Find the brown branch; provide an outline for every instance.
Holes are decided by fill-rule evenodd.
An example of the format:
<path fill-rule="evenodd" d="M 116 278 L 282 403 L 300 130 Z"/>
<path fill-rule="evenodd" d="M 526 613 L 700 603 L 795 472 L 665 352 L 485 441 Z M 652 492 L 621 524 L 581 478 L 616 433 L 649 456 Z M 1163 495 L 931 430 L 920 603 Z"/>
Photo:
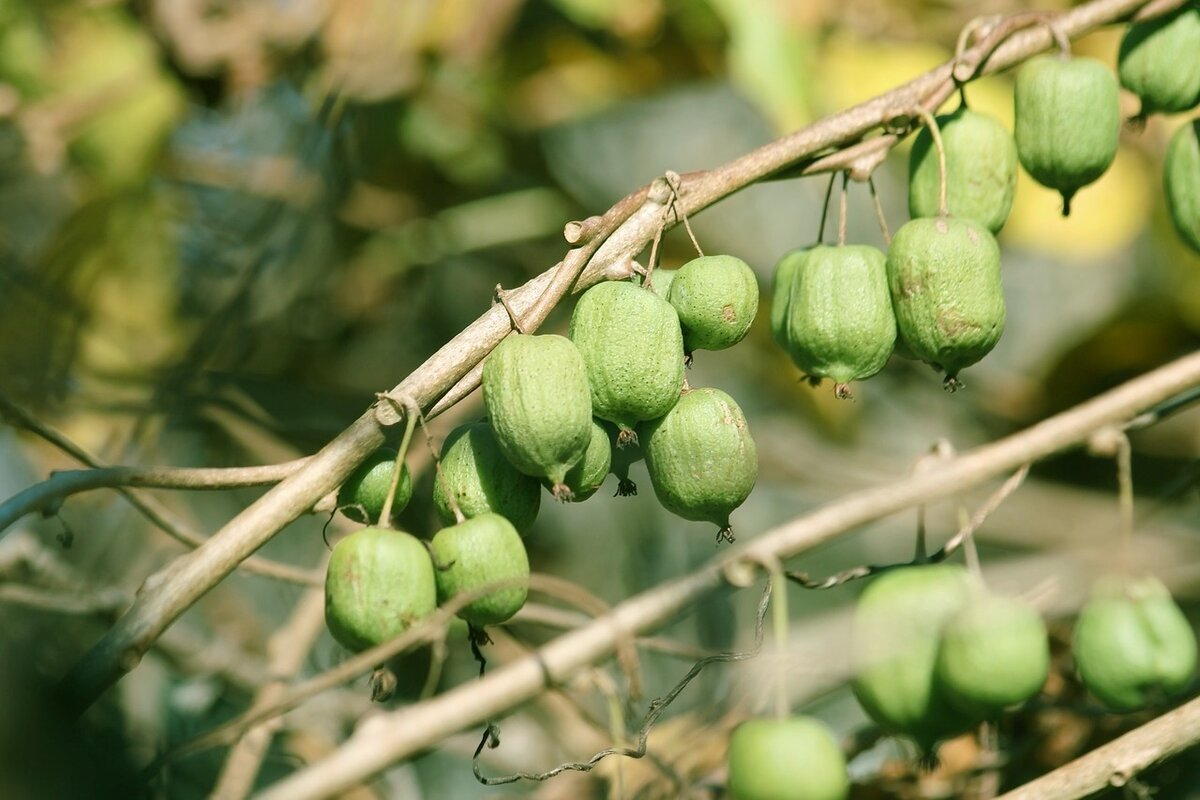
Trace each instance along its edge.
<path fill-rule="evenodd" d="M 170 581 L 160 581 L 142 593 L 126 615 L 82 659 L 63 681 L 62 691 L 70 706 L 81 711 L 137 664 L 152 642 L 182 613 L 276 533 L 336 486 L 383 441 L 383 428 L 397 423 L 400 416 L 391 404 L 376 404 L 300 469 L 238 515 L 195 552 L 181 557 L 177 566 L 169 567 Z M 847 146 L 937 93 L 953 92 L 952 62 L 948 62 L 893 91 L 800 130 L 713 170 L 682 176 L 676 209 L 689 216 L 749 185 L 839 147 Z M 508 303 L 533 331 L 570 288 L 581 289 L 605 279 L 630 275 L 632 261 L 659 229 L 665 182 L 661 179 L 625 197 L 605 213 L 596 234 L 585 246 L 570 250 L 561 263 L 505 296 Z M 427 410 L 476 366 L 512 329 L 507 311 L 494 306 L 426 361 L 388 394 L 412 400 Z M 1146 4 L 1146 0 L 1094 0 L 1056 17 L 1057 26 L 1067 35 L 1079 35 L 1097 26 L 1126 18 Z M 1008 67 L 1051 46 L 1051 32 L 1037 27 L 1013 36 L 989 55 L 978 72 L 984 74 Z M 974 47 L 963 54 L 965 59 L 980 55 Z"/>
<path fill-rule="evenodd" d="M 429 701 L 365 721 L 337 752 L 273 785 L 261 795 L 264 800 L 298 800 L 327 797 L 470 726 L 481 724 L 535 697 L 543 688 L 566 681 L 573 673 L 613 653 L 618 636 L 640 633 L 659 627 L 725 583 L 725 574 L 751 574 L 770 559 L 786 559 L 814 548 L 851 529 L 903 509 L 949 497 L 1023 465 L 1087 441 L 1096 430 L 1132 419 L 1143 411 L 1200 384 L 1200 355 L 1197 351 L 1016 434 L 942 462 L 903 479 L 857 492 L 729 549 L 694 572 L 648 590 L 615 606 L 612 612 L 583 627 L 555 639 L 530 656 L 505 665 L 478 681 L 460 686 Z"/>
<path fill-rule="evenodd" d="M 1060 767 L 1002 796 L 997 800 L 1074 800 L 1088 796 L 1105 788 L 1126 786 L 1139 773 L 1200 743 L 1200 697 L 1187 703 Z"/>

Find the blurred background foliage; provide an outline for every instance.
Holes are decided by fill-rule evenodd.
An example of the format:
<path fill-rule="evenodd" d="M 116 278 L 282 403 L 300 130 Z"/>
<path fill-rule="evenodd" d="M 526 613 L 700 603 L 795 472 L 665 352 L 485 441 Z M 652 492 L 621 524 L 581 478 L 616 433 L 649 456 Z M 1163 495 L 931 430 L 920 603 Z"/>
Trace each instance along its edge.
<path fill-rule="evenodd" d="M 108 462 L 196 465 L 267 463 L 314 451 L 487 307 L 497 283 L 510 288 L 551 266 L 563 255 L 562 224 L 597 212 L 658 174 L 715 166 L 779 135 L 889 89 L 951 56 L 958 31 L 973 16 L 1029 8 L 1012 0 L 134 0 L 0 0 L 0 391 Z M 1060 218 L 1058 196 L 1022 176 L 1012 216 L 1002 235 L 1009 326 L 997 351 L 965 374 L 968 390 L 947 396 L 929 370 L 898 359 L 845 403 L 804 384 L 761 323 L 736 350 L 698 355 L 690 383 L 724 387 L 742 403 L 761 451 L 760 486 L 733 522 L 743 538 L 851 491 L 898 476 L 938 438 L 965 448 L 1015 430 L 1193 348 L 1200 339 L 1200 259 L 1177 240 L 1166 217 L 1159 173 L 1165 142 L 1184 118 L 1157 118 L 1126 132 L 1115 165 Z M 105 630 L 112 613 L 63 614 L 0 599 L 0 681 L 21 698 L 4 720 L 0 796 L 131 796 L 134 771 L 156 754 L 244 708 L 255 680 L 158 649 L 93 712 L 89 734 L 66 733 L 24 688 L 58 676 Z M 723 735 L 737 719 L 766 707 L 764 687 L 785 673 L 798 703 L 849 735 L 865 722 L 843 689 L 845 615 L 858 587 L 793 596 L 793 657 L 707 672 L 651 741 L 660 763 L 609 763 L 595 774 L 489 791 L 475 786 L 467 764 L 475 733 L 389 773 L 362 795 L 405 797 L 539 796 L 675 796 L 674 773 L 697 791 L 720 786 Z M 1077 453 L 1047 461 L 982 531 L 986 569 L 998 586 L 1036 596 L 1065 632 L 1093 574 L 1110 568 L 1117 524 L 1112 463 Z M 656 505 L 641 467 L 642 496 L 545 509 L 529 542 L 535 569 L 569 578 L 612 603 L 696 565 L 714 553 L 709 528 L 672 519 Z M 13 555 L 19 543 L 71 570 L 74 593 L 129 592 L 181 550 L 113 494 L 74 497 L 54 519 L 24 519 L 0 546 L 0 575 L 7 584 L 38 584 L 47 574 Z M 1133 569 L 1154 569 L 1196 612 L 1198 415 L 1188 410 L 1135 437 L 1140 544 Z M 766 290 L 776 258 L 815 239 L 825 178 L 763 183 L 692 220 L 705 251 L 735 253 L 753 264 Z M 506 719 L 504 747 L 486 757 L 489 771 L 546 768 L 608 745 L 605 703 L 586 681 Z M 200 652 L 228 648 L 231 664 L 262 664 L 264 643 L 295 604 L 298 588 L 239 573 L 176 624 Z M 1005 785 L 1027 778 L 1137 723 L 1136 719 L 1072 714 L 1055 707 L 1027 712 L 1002 732 L 1011 749 Z M 363 708 L 363 687 L 292 715 L 263 770 L 264 783 L 336 746 Z M 959 741 L 937 774 L 915 779 L 894 745 L 874 747 L 854 762 L 857 777 L 885 776 L 860 796 L 957 796 L 973 790 L 971 744 Z M 912 517 L 882 521 L 802 560 L 811 573 L 908 556 Z M 713 598 L 668 634 L 707 648 L 749 644 L 755 592 Z M 33 436 L 0 428 L 0 497 L 76 463 Z M 215 531 L 259 492 L 160 496 L 189 527 Z M 310 567 L 320 563 L 323 517 L 300 520 L 264 548 L 264 555 Z M 223 757 L 218 751 L 179 762 L 157 787 L 164 796 L 205 796 Z M 907 143 L 874 176 L 891 227 L 905 220 Z M 969 103 L 1011 125 L 1011 77 L 1002 74 L 969 85 Z M 883 245 L 865 186 L 851 185 L 849 239 Z M 1182 758 L 1149 779 L 1177 798 L 1199 779 L 1195 759 Z M 435 530 L 427 469 L 403 524 L 423 537 Z M 688 667 L 675 658 L 646 656 L 647 693 L 667 689 Z M 549 634 L 516 625 L 491 653 L 501 663 Z M 1107 29 L 1079 41 L 1077 50 L 1113 63 L 1121 30 Z M 482 411 L 477 395 L 432 426 L 435 439 Z M 469 679 L 474 668 L 459 636 L 443 686 Z M 1064 704 L 1083 702 L 1065 655 L 1053 689 Z M 663 264 L 676 267 L 693 255 L 685 236 L 668 234 Z M 345 656 L 327 637 L 310 657 L 309 672 Z M 955 505 L 930 510 L 935 539 L 953 529 Z M 428 654 L 405 662 L 418 687 Z M 559 311 L 545 330 L 563 332 L 568 310 Z"/>

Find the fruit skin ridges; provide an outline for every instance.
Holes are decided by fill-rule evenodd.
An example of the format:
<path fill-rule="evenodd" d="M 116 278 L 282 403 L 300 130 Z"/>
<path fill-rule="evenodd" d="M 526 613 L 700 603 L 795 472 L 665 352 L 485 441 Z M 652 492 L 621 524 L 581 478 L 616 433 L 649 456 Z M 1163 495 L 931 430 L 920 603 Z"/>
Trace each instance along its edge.
<path fill-rule="evenodd" d="M 505 458 L 488 421 L 479 421 L 460 426 L 449 434 L 444 443 L 440 466 L 435 477 L 433 498 L 440 522 L 447 526 L 457 521 L 453 505 L 467 518 L 494 511 L 509 520 L 523 534 L 530 529 L 539 512 L 541 499 L 541 486 L 538 479 L 520 472 Z"/>
<path fill-rule="evenodd" d="M 1184 123 L 1172 136 L 1165 159 L 1163 181 L 1168 208 L 1173 224 L 1183 240 L 1194 250 L 1200 254 L 1200 118 Z"/>
<path fill-rule="evenodd" d="M 661 417 L 670 410 L 678 399 L 684 383 L 684 359 L 683 336 L 675 309 L 659 295 L 628 282 L 606 282 L 588 289 L 580 298 L 572 314 L 569 335 L 578 348 L 586 365 L 594 416 L 617 425 L 620 433 L 616 446 L 622 447 L 636 442 L 636 426 L 641 422 Z"/>
<path fill-rule="evenodd" d="M 1200 104 L 1200 4 L 1189 2 L 1172 12 L 1147 20 L 1135 22 L 1128 28 L 1120 46 L 1118 57 L 1118 75 L 1121 85 L 1138 96 L 1142 103 L 1138 117 L 1143 118 L 1153 113 L 1177 113 L 1187 111 Z"/>
<path fill-rule="evenodd" d="M 726 349 L 740 342 L 749 331 L 758 310 L 759 294 L 757 278 L 748 264 L 739 258 L 728 255 L 700 256 L 684 264 L 678 271 L 671 284 L 668 299 L 677 312 L 682 330 L 685 351 Z"/>
<path fill-rule="evenodd" d="M 1042 185 L 1058 190 L 1063 198 L 1063 216 L 1069 216 L 1071 200 L 1079 189 L 1095 181 L 1108 169 L 1116 155 L 1121 124 L 1117 78 L 1104 63 L 1088 58 L 1063 58 L 1058 55 L 1040 55 L 1029 60 L 1018 70 L 1014 92 L 1014 131 L 1019 159 L 1028 173 Z"/>
<path fill-rule="evenodd" d="M 555 497 L 565 499 L 569 493 L 564 481 L 567 471 L 582 458 L 591 437 L 592 408 L 587 369 L 578 349 L 569 339 L 560 336 L 515 334 L 502 341 L 487 358 L 483 371 L 483 393 L 493 431 L 500 448 L 512 464 L 523 473 L 551 481 Z"/>

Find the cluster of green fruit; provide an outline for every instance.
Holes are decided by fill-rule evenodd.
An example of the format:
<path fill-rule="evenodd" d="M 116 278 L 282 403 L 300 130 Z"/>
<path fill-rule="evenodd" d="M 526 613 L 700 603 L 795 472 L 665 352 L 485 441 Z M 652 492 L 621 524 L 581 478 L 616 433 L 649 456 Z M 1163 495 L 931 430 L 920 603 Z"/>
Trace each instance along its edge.
<path fill-rule="evenodd" d="M 1046 628 L 1036 610 L 1018 599 L 990 594 L 960 566 L 941 564 L 893 569 L 873 581 L 862 594 L 854 618 L 854 692 L 868 715 L 887 731 L 911 738 L 926 754 L 932 753 L 938 741 L 963 732 L 1037 695 L 1047 678 L 1049 659 Z M 1162 584 L 1152 578 L 1134 581 L 1122 578 L 1101 580 L 1076 623 L 1073 651 L 1079 675 L 1092 694 L 1113 710 L 1131 711 L 1178 693 L 1189 685 L 1196 668 L 1196 638 L 1186 618 Z"/>
<path fill-rule="evenodd" d="M 432 498 L 443 527 L 427 546 L 409 533 L 369 526 L 345 538 L 334 547 L 326 580 L 327 623 L 337 640 L 356 651 L 393 638 L 444 602 L 462 593 L 477 595 L 457 613 L 476 627 L 504 622 L 521 608 L 527 595 L 529 564 L 522 538 L 538 515 L 543 485 L 558 500 L 580 502 L 594 494 L 610 472 L 618 477 L 618 495 L 636 494 L 628 466 L 644 457 L 657 498 L 669 510 L 686 519 L 713 522 L 730 538 L 730 513 L 748 497 L 757 477 L 756 450 L 741 409 L 730 396 L 714 388 L 689 389 L 684 382 L 685 359 L 694 351 L 723 349 L 739 342 L 747 333 L 758 308 L 758 284 L 748 264 L 729 256 L 701 256 L 676 271 L 657 271 L 644 287 L 628 282 L 601 283 L 584 293 L 574 311 L 568 336 L 515 334 L 507 338 L 487 357 L 482 380 L 488 419 L 460 426 L 447 437 Z M 395 468 L 395 451 L 380 450 L 342 484 L 338 505 L 349 518 L 372 526 L 379 522 Z M 401 511 L 412 497 L 411 479 L 404 467 L 393 496 L 392 511 Z"/>
<path fill-rule="evenodd" d="M 839 397 L 849 396 L 848 384 L 878 374 L 893 352 L 923 361 L 944 372 L 947 389 L 958 387 L 958 371 L 982 359 L 998 342 L 1006 322 L 998 246 L 994 238 L 1009 217 L 1016 185 L 1018 161 L 1036 181 L 1062 193 L 1064 216 L 1076 191 L 1100 178 L 1115 158 L 1120 130 L 1117 77 L 1100 61 L 1063 55 L 1036 56 L 1019 68 L 1015 88 L 1015 140 L 995 118 L 962 107 L 937 119 L 943 158 L 937 157 L 933 135 L 925 128 L 917 137 L 911 150 L 908 197 L 911 220 L 899 229 L 885 253 L 868 245 L 816 245 L 789 252 L 776 264 L 770 325 L 775 340 L 814 384 L 830 377 Z M 1189 3 L 1172 14 L 1131 26 L 1121 46 L 1118 72 L 1121 84 L 1141 97 L 1142 113 L 1186 111 L 1200 103 L 1200 4 Z M 1182 127 L 1170 144 L 1163 179 L 1173 221 L 1186 241 L 1200 251 L 1200 123 Z"/>

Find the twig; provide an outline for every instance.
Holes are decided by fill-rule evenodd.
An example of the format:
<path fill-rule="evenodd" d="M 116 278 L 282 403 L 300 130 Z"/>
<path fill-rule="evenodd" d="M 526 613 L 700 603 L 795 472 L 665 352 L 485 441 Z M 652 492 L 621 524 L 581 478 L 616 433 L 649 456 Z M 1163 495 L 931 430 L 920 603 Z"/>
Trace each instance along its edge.
<path fill-rule="evenodd" d="M 83 657 L 60 686 L 70 708 L 82 710 L 135 665 L 166 627 L 277 532 L 336 486 L 383 441 L 383 429 L 400 421 L 394 409 L 376 404 L 300 469 L 247 508 L 169 572 L 171 578 L 145 590 L 124 617 Z M 890 92 L 761 147 L 719 168 L 683 176 L 678 200 L 681 213 L 694 214 L 737 191 L 834 148 L 849 146 L 918 102 L 950 96 L 955 88 L 952 60 Z M 510 293 L 508 300 L 533 331 L 573 286 L 577 291 L 605 279 L 629 274 L 632 261 L 652 237 L 660 208 L 667 198 L 651 198 L 652 184 L 627 196 L 606 212 L 596 236 L 584 246 L 569 251 L 560 264 Z M 411 396 L 421 408 L 433 408 L 443 394 L 474 389 L 456 386 L 509 331 L 507 313 L 497 307 L 486 312 L 390 392 L 397 396 Z M 1094 0 L 1064 13 L 1057 19 L 1059 31 L 1076 36 L 1097 26 L 1126 18 L 1143 6 L 1147 0 Z M 979 73 L 996 72 L 1049 47 L 1051 33 L 1036 27 L 1013 36 L 989 55 Z M 345 759 L 343 747 L 332 760 Z M 437 699 L 416 708 L 436 706 Z"/>
<path fill-rule="evenodd" d="M 1144 770 L 1200 743 L 1200 697 L 1187 703 L 1056 769 L 1014 790 L 1000 796 L 999 800 L 1073 800 L 1088 796 L 1105 788 L 1125 786 Z"/>
<path fill-rule="evenodd" d="M 539 692 L 612 653 L 619 631 L 638 633 L 657 628 L 725 583 L 726 572 L 773 557 L 786 559 L 826 543 L 847 530 L 912 506 L 953 496 L 1002 473 L 1084 442 L 1095 430 L 1124 421 L 1200 383 L 1200 353 L 1194 353 L 1148 373 L 1014 435 L 950 459 L 937 466 L 875 488 L 859 491 L 720 553 L 696 571 L 654 587 L 615 606 L 610 614 L 548 643 L 532 655 L 503 665 L 481 680 L 452 689 L 424 703 L 382 715 L 363 723 L 340 749 L 326 760 L 306 767 L 268 788 L 261 796 L 265 800 L 304 800 L 332 795 L 466 727 L 483 722 L 536 696 Z"/>

